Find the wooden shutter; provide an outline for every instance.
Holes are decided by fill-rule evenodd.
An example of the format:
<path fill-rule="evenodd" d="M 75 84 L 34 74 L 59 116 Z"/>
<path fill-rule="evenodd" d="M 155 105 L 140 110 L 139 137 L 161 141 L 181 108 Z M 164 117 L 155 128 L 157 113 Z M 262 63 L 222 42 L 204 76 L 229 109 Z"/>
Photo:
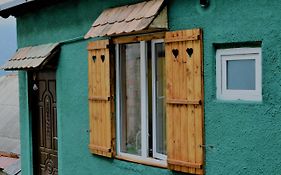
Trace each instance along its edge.
<path fill-rule="evenodd" d="M 167 105 L 166 109 L 167 119 L 167 160 L 169 169 L 195 174 L 203 174 L 203 162 L 204 158 L 203 147 L 203 114 L 204 116 L 203 107 L 203 76 L 202 72 L 203 68 L 202 62 L 202 36 L 200 28 L 193 30 L 188 30 L 172 32 L 167 32 L 165 38 L 166 68 L 166 75 L 167 79 L 166 90 L 166 101 Z"/>
<path fill-rule="evenodd" d="M 114 111 L 114 104 L 113 95 L 114 89 L 113 85 L 114 85 L 113 77 L 114 69 L 113 58 L 110 53 L 109 44 L 109 40 L 101 40 L 89 43 L 88 48 L 89 53 L 88 62 L 88 69 L 89 97 L 89 105 L 90 137 L 90 141 L 89 148 L 92 153 L 95 154 L 108 157 L 113 157 L 114 148 L 114 140 L 115 136 L 114 119 L 113 115 Z"/>

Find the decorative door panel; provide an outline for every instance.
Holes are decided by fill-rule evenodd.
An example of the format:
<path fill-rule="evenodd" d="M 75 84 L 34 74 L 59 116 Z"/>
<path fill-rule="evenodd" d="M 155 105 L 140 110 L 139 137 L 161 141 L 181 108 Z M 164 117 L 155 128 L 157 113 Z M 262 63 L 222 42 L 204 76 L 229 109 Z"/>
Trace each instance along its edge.
<path fill-rule="evenodd" d="M 55 72 L 41 72 L 32 74 L 30 88 L 32 96 L 32 100 L 33 116 L 33 129 L 34 163 L 34 175 L 58 175 L 58 154 L 57 147 L 58 143 L 57 134 L 57 123 L 56 92 L 56 85 Z"/>

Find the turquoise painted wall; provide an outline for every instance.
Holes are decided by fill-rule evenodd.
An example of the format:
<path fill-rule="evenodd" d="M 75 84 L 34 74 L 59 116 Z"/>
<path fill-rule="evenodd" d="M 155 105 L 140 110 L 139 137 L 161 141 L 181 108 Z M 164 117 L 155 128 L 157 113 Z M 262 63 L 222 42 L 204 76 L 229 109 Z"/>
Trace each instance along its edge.
<path fill-rule="evenodd" d="M 280 32 L 281 26 L 281 4 L 279 0 L 227 0 L 211 0 L 210 8 L 202 9 L 197 0 L 168 0 L 169 27 L 172 30 L 198 28 L 202 28 L 204 33 L 205 125 L 206 157 L 206 174 L 210 175 L 231 174 L 280 174 L 281 168 L 281 78 L 281 36 Z M 87 149 L 88 141 L 88 131 L 87 72 L 87 52 L 86 48 L 88 41 L 76 41 L 78 42 L 67 43 L 62 45 L 61 53 L 57 73 L 57 77 L 59 144 L 59 175 L 95 174 L 110 175 L 118 175 L 122 174 L 133 175 L 143 174 L 168 175 L 174 174 L 168 170 L 155 168 L 117 160 L 111 160 L 91 155 Z M 52 42 L 58 42 L 82 36 L 87 32 L 90 26 L 103 9 L 140 1 L 125 0 L 111 1 L 85 0 L 69 0 L 69 1 L 28 13 L 18 18 L 18 39 L 19 47 Z M 229 102 L 216 100 L 215 53 L 215 45 L 221 43 L 250 42 L 261 41 L 262 53 L 262 65 L 263 99 L 262 103 L 246 102 Z M 26 72 L 20 72 L 20 92 L 22 160 L 22 167 L 23 175 L 32 175 L 32 155 L 30 127 L 30 118 L 28 108 L 26 78 Z"/>

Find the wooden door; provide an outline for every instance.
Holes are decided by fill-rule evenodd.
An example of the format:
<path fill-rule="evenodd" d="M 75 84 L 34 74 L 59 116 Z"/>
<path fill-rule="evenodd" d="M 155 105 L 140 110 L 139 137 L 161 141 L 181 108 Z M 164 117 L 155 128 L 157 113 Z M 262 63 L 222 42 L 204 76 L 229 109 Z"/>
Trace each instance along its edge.
<path fill-rule="evenodd" d="M 49 71 L 47 72 L 41 72 L 33 73 L 30 78 L 30 92 L 32 99 L 31 107 L 33 112 L 32 118 L 33 122 L 33 137 L 34 173 L 36 175 L 58 175 L 58 153 L 57 124 L 57 119 L 56 96 L 56 76 L 54 71 Z"/>

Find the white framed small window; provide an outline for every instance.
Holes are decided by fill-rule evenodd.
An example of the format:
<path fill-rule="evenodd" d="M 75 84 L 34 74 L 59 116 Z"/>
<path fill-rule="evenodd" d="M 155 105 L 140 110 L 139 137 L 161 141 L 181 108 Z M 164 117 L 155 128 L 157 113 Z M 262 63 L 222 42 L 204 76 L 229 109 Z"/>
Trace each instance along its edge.
<path fill-rule="evenodd" d="M 234 100 L 257 101 L 262 101 L 262 71 L 261 64 L 262 66 L 261 53 L 261 48 L 235 48 L 231 49 L 218 49 L 216 53 L 216 62 L 217 98 L 221 100 Z"/>

